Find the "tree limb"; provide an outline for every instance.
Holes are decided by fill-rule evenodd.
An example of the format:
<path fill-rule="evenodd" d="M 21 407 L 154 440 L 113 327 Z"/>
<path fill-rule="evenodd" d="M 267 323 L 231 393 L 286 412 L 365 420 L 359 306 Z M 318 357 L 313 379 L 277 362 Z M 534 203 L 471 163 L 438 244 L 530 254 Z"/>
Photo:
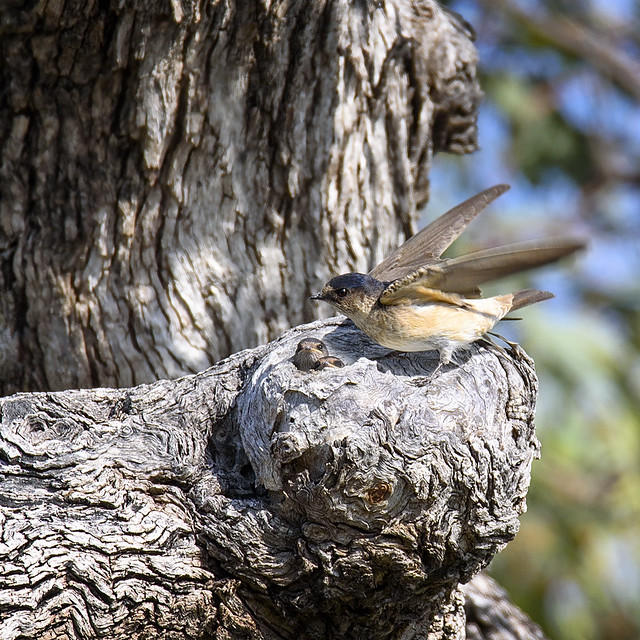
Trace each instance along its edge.
<path fill-rule="evenodd" d="M 515 534 L 525 504 L 531 461 L 539 454 L 532 423 L 537 381 L 530 361 L 519 348 L 508 353 L 494 345 L 477 343 L 453 365 L 430 377 L 438 361 L 431 353 L 396 356 L 373 343 L 349 323 L 335 319 L 295 328 L 269 345 L 237 354 L 200 374 L 125 390 L 101 389 L 11 396 L 0 403 L 1 513 L 0 618 L 7 637 L 142 638 L 465 638 L 464 598 L 457 585 L 472 578 Z M 291 361 L 298 340 L 308 336 L 320 338 L 347 364 L 343 369 L 299 372 Z"/>

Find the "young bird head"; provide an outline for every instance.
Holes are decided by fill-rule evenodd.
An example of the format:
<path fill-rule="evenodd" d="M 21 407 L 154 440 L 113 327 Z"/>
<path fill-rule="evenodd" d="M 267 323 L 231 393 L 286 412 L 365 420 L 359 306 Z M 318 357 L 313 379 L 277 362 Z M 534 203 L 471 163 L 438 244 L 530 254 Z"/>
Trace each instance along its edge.
<path fill-rule="evenodd" d="M 314 338 L 305 338 L 298 343 L 296 351 L 294 355 L 293 361 L 296 367 L 302 371 L 309 371 L 316 368 L 320 360 L 329 355 L 327 347 L 321 340 Z"/>
<path fill-rule="evenodd" d="M 319 360 L 315 368 L 320 371 L 330 368 L 340 368 L 344 367 L 344 362 L 337 357 L 333 356 L 325 356 Z"/>
<path fill-rule="evenodd" d="M 326 301 L 338 311 L 353 319 L 359 316 L 368 314 L 378 300 L 380 295 L 385 288 L 386 284 L 370 276 L 359 273 L 349 273 L 335 277 L 326 283 L 320 293 L 313 295 L 311 299 Z"/>

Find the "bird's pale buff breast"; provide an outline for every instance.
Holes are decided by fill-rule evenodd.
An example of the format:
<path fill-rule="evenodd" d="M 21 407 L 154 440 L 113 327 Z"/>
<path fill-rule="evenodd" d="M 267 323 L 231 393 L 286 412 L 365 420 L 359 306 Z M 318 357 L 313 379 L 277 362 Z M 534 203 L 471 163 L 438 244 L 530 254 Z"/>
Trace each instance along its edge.
<path fill-rule="evenodd" d="M 468 300 L 468 308 L 436 303 L 416 305 L 374 306 L 368 314 L 359 315 L 351 318 L 357 326 L 378 343 L 388 348 L 406 352 L 426 351 L 436 349 L 452 350 L 479 339 L 497 323 L 508 311 L 511 305 L 512 295 L 508 295 L 485 299 Z"/>

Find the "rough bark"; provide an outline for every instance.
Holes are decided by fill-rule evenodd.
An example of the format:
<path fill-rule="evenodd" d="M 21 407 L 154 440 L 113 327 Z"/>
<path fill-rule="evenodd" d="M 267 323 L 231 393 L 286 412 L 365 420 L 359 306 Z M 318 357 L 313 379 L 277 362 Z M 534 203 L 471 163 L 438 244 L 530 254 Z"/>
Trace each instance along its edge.
<path fill-rule="evenodd" d="M 430 0 L 241 2 L 190 0 L 126 2 L 88 0 L 24 3 L 9 0 L 0 14 L 0 354 L 0 393 L 96 386 L 127 386 L 199 371 L 232 352 L 268 341 L 288 327 L 315 317 L 306 296 L 333 272 L 369 268 L 413 228 L 417 206 L 428 198 L 428 166 L 435 150 L 462 152 L 475 149 L 479 91 L 475 76 L 476 55 L 465 25 Z"/>
<path fill-rule="evenodd" d="M 0 624 L 3 639 L 48 638 L 252 638 L 449 639 L 506 637 L 538 639 L 539 635 L 479 635 L 487 586 L 460 590 L 514 535 L 525 504 L 531 462 L 539 451 L 532 424 L 537 384 L 531 361 L 516 347 L 511 352 L 480 342 L 432 377 L 438 355 L 431 353 L 397 356 L 374 344 L 347 321 L 331 320 L 293 329 L 273 343 L 235 355 L 200 374 L 125 390 L 102 389 L 15 395 L 0 402 L 0 508 Z M 298 340 L 308 336 L 320 337 L 346 367 L 301 373 L 291 361 Z M 465 596 L 471 626 L 465 631 Z"/>
<path fill-rule="evenodd" d="M 506 592 L 494 581 L 484 574 L 480 574 L 461 588 L 465 599 L 466 625 L 466 640 L 546 640 L 546 637 L 540 628 L 535 624 L 517 607 L 511 603 Z"/>

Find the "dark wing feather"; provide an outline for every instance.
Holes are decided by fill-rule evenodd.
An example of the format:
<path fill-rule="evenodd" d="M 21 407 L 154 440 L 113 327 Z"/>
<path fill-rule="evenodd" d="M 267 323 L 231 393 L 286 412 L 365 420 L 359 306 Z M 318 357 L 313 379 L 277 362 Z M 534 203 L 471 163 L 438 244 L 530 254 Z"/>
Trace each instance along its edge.
<path fill-rule="evenodd" d="M 581 240 L 570 238 L 557 238 L 553 239 L 524 242 L 483 250 L 451 259 L 441 260 L 437 264 L 425 265 L 389 283 L 380 298 L 384 305 L 401 296 L 401 290 L 422 287 L 439 290 L 443 292 L 460 294 L 468 298 L 478 297 L 481 293 L 479 287 L 483 283 L 554 262 L 584 247 L 585 243 Z"/>
<path fill-rule="evenodd" d="M 438 275 L 432 276 L 430 286 L 446 291 L 459 293 L 470 296 L 477 294 L 478 286 L 486 282 L 502 278 L 523 271 L 552 263 L 585 247 L 585 241 L 574 238 L 553 238 L 519 243 L 483 250 L 444 261 L 435 267 Z"/>
<path fill-rule="evenodd" d="M 481 192 L 455 207 L 435 220 L 409 239 L 369 272 L 370 276 L 379 280 L 388 281 L 401 277 L 413 271 L 426 264 L 438 262 L 441 255 L 464 230 L 473 219 L 491 202 L 507 190 L 510 186 L 502 184 L 494 186 Z"/>

